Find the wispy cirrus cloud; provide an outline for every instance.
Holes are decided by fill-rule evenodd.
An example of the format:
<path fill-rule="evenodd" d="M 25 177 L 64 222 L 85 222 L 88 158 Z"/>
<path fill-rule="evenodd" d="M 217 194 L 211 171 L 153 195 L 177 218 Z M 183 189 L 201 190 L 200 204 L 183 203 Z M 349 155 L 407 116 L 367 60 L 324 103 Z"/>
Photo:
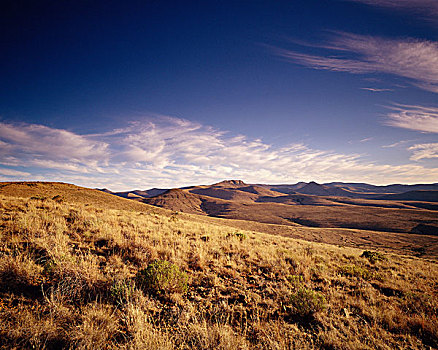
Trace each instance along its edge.
<path fill-rule="evenodd" d="M 438 43 L 434 41 L 411 39 L 392 39 L 380 37 L 359 35 L 348 33 L 339 32 L 333 34 L 328 43 L 315 46 L 329 51 L 324 55 L 316 55 L 278 48 L 273 49 L 275 54 L 290 62 L 315 69 L 362 74 L 385 73 L 405 78 L 413 85 L 424 90 L 438 93 Z"/>
<path fill-rule="evenodd" d="M 392 148 L 401 146 L 407 143 L 413 141 L 411 140 L 401 140 L 403 141 L 399 141 L 391 144 L 381 146 L 383 147 L 381 148 Z"/>
<path fill-rule="evenodd" d="M 374 92 L 389 92 L 394 90 L 392 89 L 376 88 L 375 88 L 364 87 L 360 89 L 363 90 Z"/>
<path fill-rule="evenodd" d="M 438 21 L 438 2 L 435 0 L 343 0 L 357 3 L 361 3 L 372 6 L 391 9 L 394 10 L 407 11 L 410 13 L 416 13 L 422 15 L 423 18 L 429 19 L 433 21 Z"/>
<path fill-rule="evenodd" d="M 386 117 L 385 124 L 391 126 L 407 129 L 429 133 L 438 133 L 438 107 L 411 106 L 407 105 L 394 105 L 389 107 L 393 112 L 388 113 Z"/>
<path fill-rule="evenodd" d="M 14 173 L 0 172 L 4 178 L 27 180 L 64 181 L 92 187 L 108 187 L 115 190 L 161 186 L 169 187 L 203 183 L 211 183 L 227 178 L 241 178 L 248 182 L 285 183 L 314 180 L 320 182 L 337 180 L 350 181 L 366 181 L 374 183 L 434 181 L 438 176 L 438 169 L 426 168 L 416 163 L 399 165 L 379 164 L 366 161 L 358 154 L 346 154 L 312 148 L 299 142 L 280 147 L 266 143 L 259 139 L 251 139 L 243 135 L 237 135 L 179 118 L 161 117 L 132 122 L 121 128 L 90 135 L 81 135 L 68 131 L 35 124 L 24 124 L 0 123 L 0 165 L 12 167 Z"/>
<path fill-rule="evenodd" d="M 0 175 L 8 176 L 13 177 L 29 176 L 32 175 L 28 172 L 19 171 L 11 169 L 5 168 L 0 168 Z"/>
<path fill-rule="evenodd" d="M 47 126 L 35 124 L 13 124 L 4 122 L 0 122 L 0 156 L 4 165 L 17 166 L 24 164 L 28 166 L 38 166 L 43 162 L 47 168 L 74 169 L 96 168 L 97 164 L 107 162 L 106 151 L 108 145 L 103 142 L 96 142 L 85 137 L 66 130 L 47 127 Z"/>
<path fill-rule="evenodd" d="M 408 150 L 413 152 L 412 156 L 409 158 L 412 160 L 419 161 L 417 160 L 426 159 L 438 158 L 438 143 L 426 143 L 424 144 L 416 144 L 408 148 Z"/>

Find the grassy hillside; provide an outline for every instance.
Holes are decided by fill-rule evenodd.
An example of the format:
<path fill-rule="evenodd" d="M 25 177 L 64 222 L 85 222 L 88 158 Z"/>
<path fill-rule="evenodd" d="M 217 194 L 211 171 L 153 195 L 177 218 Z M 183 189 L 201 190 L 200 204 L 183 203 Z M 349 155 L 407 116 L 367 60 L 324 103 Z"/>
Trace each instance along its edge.
<path fill-rule="evenodd" d="M 55 182 L 2 182 L 0 185 L 0 195 L 13 196 L 25 198 L 44 199 L 53 199 L 58 202 L 79 203 L 89 206 L 99 206 L 108 209 L 135 210 L 136 211 L 150 211 L 150 207 L 141 203 L 112 195 L 99 190 L 85 188 L 70 184 Z"/>
<path fill-rule="evenodd" d="M 68 189 L 62 194 L 58 186 L 56 190 L 65 200 L 39 194 L 30 196 L 12 192 L 0 195 L 0 348 L 161 349 L 308 349 L 314 348 L 337 349 L 424 349 L 438 347 L 438 268 L 436 263 L 421 259 L 314 243 L 235 228 L 226 225 L 224 220 L 151 210 L 149 206 L 133 202 L 140 207 L 113 208 L 114 204 L 102 203 L 92 195 L 93 191 Z M 72 193 L 76 193 L 80 199 L 74 202 Z"/>
<path fill-rule="evenodd" d="M 185 213 L 203 214 L 202 210 L 195 210 L 201 206 L 209 212 L 213 212 L 226 205 L 226 201 L 217 199 L 212 208 L 210 202 L 200 201 L 197 195 L 180 189 L 170 190 L 165 195 L 157 197 L 150 203 L 160 206 L 154 206 L 115 196 L 98 190 L 85 188 L 69 184 L 52 182 L 10 182 L 8 183 L 0 183 L 0 195 L 37 199 L 51 199 L 57 202 L 109 209 L 116 209 L 154 213 L 168 217 L 174 215 L 175 211 L 179 212 L 179 217 L 192 222 L 224 226 L 234 229 L 248 230 L 316 242 L 320 242 L 366 249 L 384 249 L 391 252 L 407 255 L 420 255 L 426 258 L 438 259 L 438 236 L 419 234 L 391 233 L 356 229 L 307 227 L 283 218 L 280 224 L 269 224 L 269 222 L 277 222 L 278 215 L 273 211 L 253 210 L 247 205 L 236 205 L 226 219 L 201 215 L 189 215 Z M 265 223 L 253 221 L 254 217 L 266 219 Z M 160 208 L 171 203 L 171 211 Z M 386 222 L 388 218 L 381 216 L 380 221 Z M 341 215 L 344 219 L 349 216 Z M 234 186 L 241 186 L 238 182 Z M 233 216 L 233 212 L 239 215 Z M 225 186 L 229 186 L 228 181 Z M 311 211 L 315 208 L 311 207 Z"/>

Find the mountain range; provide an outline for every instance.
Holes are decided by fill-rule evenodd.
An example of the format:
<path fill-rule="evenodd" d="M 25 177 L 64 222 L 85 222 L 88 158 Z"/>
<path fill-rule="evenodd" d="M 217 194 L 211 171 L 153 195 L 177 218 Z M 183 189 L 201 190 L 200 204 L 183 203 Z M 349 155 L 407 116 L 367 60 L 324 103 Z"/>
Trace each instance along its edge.
<path fill-rule="evenodd" d="M 103 191 L 122 197 L 179 212 L 234 219 L 254 221 L 264 223 L 297 226 L 336 228 L 348 228 L 392 232 L 414 233 L 438 235 L 438 184 L 428 184 L 408 185 L 396 184 L 385 186 L 377 186 L 364 183 L 347 183 L 337 182 L 322 184 L 314 182 L 276 185 L 262 184 L 248 184 L 240 180 L 226 180 L 212 185 L 202 185 L 171 189 L 163 189 L 137 190 L 121 192 L 113 192 L 103 189 Z"/>
<path fill-rule="evenodd" d="M 438 183 L 430 184 L 416 184 L 412 185 L 398 184 L 394 184 L 382 186 L 373 185 L 365 183 L 353 183 L 335 182 L 320 184 L 313 182 L 299 182 L 295 184 L 281 184 L 277 185 L 261 184 L 247 184 L 240 180 L 226 180 L 206 187 L 224 187 L 228 189 L 233 188 L 245 191 L 245 188 L 250 186 L 259 188 L 264 188 L 285 194 L 304 194 L 324 196 L 340 196 L 354 198 L 358 198 L 383 199 L 381 195 L 388 195 L 410 193 L 405 200 L 422 200 L 419 196 L 418 199 L 410 199 L 413 191 L 419 191 L 419 195 L 424 194 L 429 200 L 438 201 L 438 196 L 436 191 L 438 191 Z M 167 191 L 168 189 L 153 188 L 146 190 L 136 190 L 121 192 L 113 192 L 105 189 L 100 190 L 126 198 L 140 197 L 148 198 L 157 196 Z M 186 190 L 190 190 L 206 186 L 191 186 L 180 188 Z M 392 199 L 404 199 L 402 195 Z"/>

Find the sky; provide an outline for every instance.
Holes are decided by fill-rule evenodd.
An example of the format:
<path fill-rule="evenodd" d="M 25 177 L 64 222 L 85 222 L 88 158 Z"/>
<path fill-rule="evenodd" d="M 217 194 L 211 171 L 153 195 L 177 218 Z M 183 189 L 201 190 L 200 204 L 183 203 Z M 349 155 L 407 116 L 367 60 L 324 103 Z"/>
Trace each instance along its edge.
<path fill-rule="evenodd" d="M 210 184 L 226 179 L 240 179 L 250 183 L 295 183 L 299 181 L 333 182 L 366 182 L 379 185 L 395 183 L 438 183 L 438 0 L 283 0 L 123 1 L 72 0 L 34 1 L 7 0 L 0 3 L 0 181 L 61 181 L 88 187 L 108 188 L 114 191 Z"/>

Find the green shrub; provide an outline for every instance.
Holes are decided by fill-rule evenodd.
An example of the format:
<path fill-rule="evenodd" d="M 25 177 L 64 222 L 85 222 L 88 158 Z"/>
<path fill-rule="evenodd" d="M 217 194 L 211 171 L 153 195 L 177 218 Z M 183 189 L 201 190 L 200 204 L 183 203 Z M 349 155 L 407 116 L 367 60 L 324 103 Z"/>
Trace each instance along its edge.
<path fill-rule="evenodd" d="M 369 262 L 373 264 L 380 260 L 381 261 L 386 260 L 386 258 L 382 253 L 365 250 L 362 254 L 361 257 L 367 258 L 369 261 Z"/>
<path fill-rule="evenodd" d="M 286 278 L 289 283 L 291 284 L 294 289 L 301 287 L 304 281 L 304 280 L 303 276 L 299 275 L 288 275 Z"/>
<path fill-rule="evenodd" d="M 341 267 L 340 267 L 339 271 L 341 275 L 360 278 L 365 280 L 369 280 L 373 277 L 373 273 L 366 269 L 356 265 L 346 265 Z"/>
<path fill-rule="evenodd" d="M 148 265 L 147 268 L 138 272 L 136 277 L 137 283 L 141 289 L 154 294 L 161 295 L 173 293 L 181 293 L 183 294 L 187 292 L 187 276 L 184 272 L 180 271 L 179 267 L 167 261 L 158 260 Z"/>
<path fill-rule="evenodd" d="M 242 232 L 236 231 L 237 232 L 230 233 L 226 236 L 229 237 L 235 237 L 241 240 L 241 241 L 247 239 L 247 235 L 246 234 Z"/>
<path fill-rule="evenodd" d="M 289 297 L 288 301 L 292 316 L 298 316 L 304 318 L 308 318 L 312 317 L 315 313 L 323 310 L 326 304 L 326 300 L 322 293 L 313 290 L 309 288 L 304 284 L 304 280 L 303 276 L 299 275 L 290 275 L 285 278 L 289 282 L 293 292 Z"/>
<path fill-rule="evenodd" d="M 299 317 L 307 318 L 313 316 L 317 312 L 321 311 L 325 308 L 326 304 L 326 300 L 324 296 L 319 292 L 315 291 L 304 286 L 301 286 L 294 292 L 290 295 L 289 302 L 292 310 L 292 315 L 301 316 Z"/>
<path fill-rule="evenodd" d="M 132 297 L 134 292 L 135 287 L 135 283 L 128 279 L 123 279 L 121 280 L 115 280 L 110 288 L 110 296 L 112 301 L 117 305 L 123 305 L 127 303 Z"/>

